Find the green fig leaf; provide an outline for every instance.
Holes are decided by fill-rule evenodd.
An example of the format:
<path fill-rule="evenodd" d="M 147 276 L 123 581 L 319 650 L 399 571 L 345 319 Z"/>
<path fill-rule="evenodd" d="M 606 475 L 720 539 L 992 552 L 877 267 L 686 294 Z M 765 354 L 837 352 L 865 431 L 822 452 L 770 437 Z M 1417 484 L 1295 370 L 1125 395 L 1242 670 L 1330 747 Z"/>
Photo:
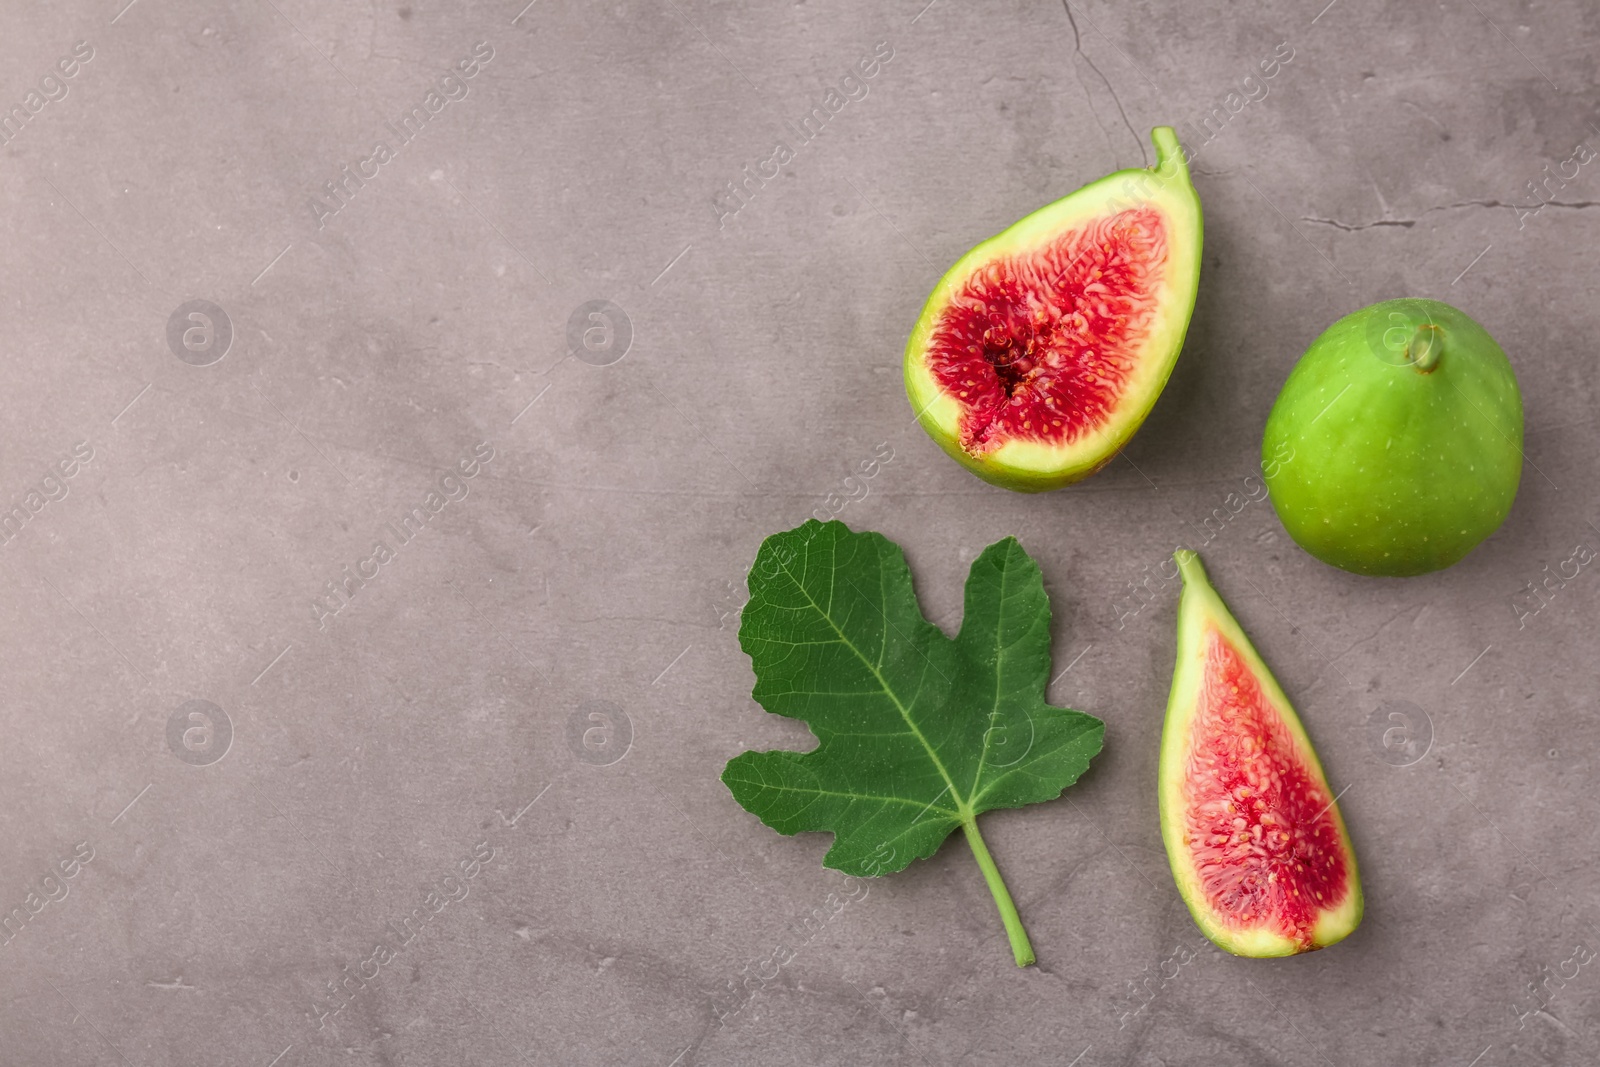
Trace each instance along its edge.
<path fill-rule="evenodd" d="M 820 742 L 812 752 L 746 752 L 729 761 L 721 778 L 738 802 L 778 832 L 831 831 L 835 838 L 823 864 L 853 875 L 884 875 L 933 854 L 954 829 L 962 828 L 1001 911 L 1019 966 L 1033 962 L 1032 950 L 998 870 L 977 829 L 978 814 L 1053 800 L 1080 777 L 1103 744 L 1104 724 L 1088 714 L 1047 704 L 1044 693 L 1050 674 L 1050 609 L 1038 566 L 1012 537 L 988 546 L 970 566 L 961 631 L 953 640 L 923 617 L 902 550 L 879 533 L 856 533 L 840 522 L 809 522 L 765 539 L 750 573 L 738 639 L 758 677 L 752 695 L 768 712 L 805 721 Z"/>

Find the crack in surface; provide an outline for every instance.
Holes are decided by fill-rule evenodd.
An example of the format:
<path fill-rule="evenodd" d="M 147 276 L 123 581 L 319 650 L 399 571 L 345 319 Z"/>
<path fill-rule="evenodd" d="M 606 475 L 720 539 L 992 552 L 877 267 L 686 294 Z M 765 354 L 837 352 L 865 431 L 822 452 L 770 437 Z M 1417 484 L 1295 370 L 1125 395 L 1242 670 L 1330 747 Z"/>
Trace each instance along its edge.
<path fill-rule="evenodd" d="M 1429 208 L 1423 214 L 1466 207 L 1477 206 L 1537 211 L 1542 207 L 1549 206 L 1568 208 L 1581 208 L 1600 206 L 1600 201 L 1563 202 L 1559 201 L 1540 201 L 1538 207 L 1496 200 L 1470 200 Z"/>
<path fill-rule="evenodd" d="M 1075 58 L 1081 58 L 1102 82 L 1113 101 L 1125 126 L 1140 149 L 1141 160 L 1147 167 L 1149 163 L 1144 142 L 1129 121 L 1119 96 L 1107 77 L 1087 54 L 1082 49 L 1081 36 L 1068 0 L 1061 0 L 1074 36 Z M 1091 112 L 1104 133 L 1109 133 L 1100 121 L 1094 105 L 1093 97 L 1083 79 L 1080 71 L 1074 63 L 1074 72 L 1090 104 Z"/>
<path fill-rule="evenodd" d="M 1350 232 L 1379 227 L 1396 227 L 1409 228 L 1415 226 L 1421 217 L 1432 213 L 1469 207 L 1510 208 L 1519 212 L 1536 213 L 1544 207 L 1579 209 L 1600 206 L 1600 201 L 1582 201 L 1574 202 L 1548 201 L 1540 202 L 1538 206 L 1524 205 L 1494 199 L 1490 200 L 1469 200 L 1431 207 L 1424 210 L 1418 218 L 1406 219 L 1381 219 L 1366 223 L 1350 224 L 1336 219 L 1311 216 L 1300 216 L 1302 221 L 1332 226 L 1344 231 Z"/>
<path fill-rule="evenodd" d="M 1309 216 L 1300 216 L 1301 220 L 1321 224 L 1333 226 L 1345 231 L 1355 231 L 1384 226 L 1409 228 L 1416 225 L 1416 220 L 1395 220 L 1383 219 L 1368 223 L 1352 225 L 1341 222 L 1335 219 L 1322 218 Z"/>
<path fill-rule="evenodd" d="M 1553 207 L 1577 209 L 1600 206 L 1600 201 L 1587 201 L 1571 202 L 1550 201 L 1541 203 L 1541 207 Z M 1526 209 L 1519 205 L 1507 205 L 1516 207 L 1520 210 L 1531 210 L 1536 212 L 1541 208 Z"/>

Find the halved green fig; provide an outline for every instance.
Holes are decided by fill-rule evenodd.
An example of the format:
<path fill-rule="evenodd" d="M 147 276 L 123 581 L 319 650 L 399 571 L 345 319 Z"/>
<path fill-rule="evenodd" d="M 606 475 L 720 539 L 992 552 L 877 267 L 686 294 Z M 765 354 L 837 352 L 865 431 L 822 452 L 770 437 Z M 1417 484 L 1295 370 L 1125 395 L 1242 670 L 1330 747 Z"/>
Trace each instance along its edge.
<path fill-rule="evenodd" d="M 1202 214 L 1178 137 L 1169 126 L 1151 131 L 1158 158 L 1154 167 L 1115 172 L 1029 215 L 968 252 L 944 275 L 928 299 L 906 345 L 904 373 L 908 397 L 924 429 L 947 453 L 986 481 L 1025 493 L 1054 489 L 1086 477 L 1108 463 L 1140 426 L 1166 383 L 1181 349 L 1195 301 L 1201 260 Z"/>
<path fill-rule="evenodd" d="M 1195 552 L 1180 549 L 1174 556 L 1185 582 L 1179 609 L 1176 663 L 1158 762 L 1162 834 L 1177 886 L 1200 930 L 1220 948 L 1239 956 L 1276 957 L 1311 951 L 1339 941 L 1355 930 L 1363 914 L 1363 899 L 1355 856 L 1336 802 L 1311 743 L 1289 701 L 1210 582 Z"/>

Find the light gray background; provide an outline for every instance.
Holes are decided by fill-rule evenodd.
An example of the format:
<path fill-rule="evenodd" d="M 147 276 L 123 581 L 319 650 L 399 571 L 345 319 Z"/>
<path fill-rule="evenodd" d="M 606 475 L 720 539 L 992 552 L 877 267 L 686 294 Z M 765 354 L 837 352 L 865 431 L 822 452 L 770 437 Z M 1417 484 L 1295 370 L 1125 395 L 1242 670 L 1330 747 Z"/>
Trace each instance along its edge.
<path fill-rule="evenodd" d="M 1530 184 L 1600 139 L 1594 73 L 1600 13 L 1573 2 L 1019 3 L 535 3 L 9 2 L 0 18 L 0 102 L 13 107 L 81 39 L 95 55 L 0 153 L 1 504 L 18 503 L 78 441 L 95 456 L 0 552 L 0 911 L 10 911 L 81 841 L 95 857 L 0 950 L 0 1060 L 7 1064 L 1007 1064 L 1582 1064 L 1600 1058 L 1600 964 L 1596 931 L 1596 614 L 1600 580 L 1586 568 L 1539 602 L 1527 587 L 1600 538 L 1595 451 L 1597 164 L 1584 165 L 1537 216 Z M 1236 961 L 1200 939 L 1174 891 L 1158 834 L 1153 771 L 1173 649 L 1176 585 L 1148 577 L 1254 474 L 1261 425 L 1292 362 L 1328 323 L 1363 304 L 1404 294 L 1448 299 L 1485 324 L 1511 354 L 1527 401 L 1527 466 L 1511 520 L 1458 567 L 1414 580 L 1365 580 L 1318 564 L 1289 542 L 1266 502 L 1239 510 L 1201 550 L 1215 579 L 1300 708 L 1341 798 L 1363 868 L 1368 917 L 1344 944 L 1294 960 Z M 1019 971 L 964 843 L 861 890 L 820 864 L 826 837 L 780 838 L 735 804 L 716 776 L 744 748 L 807 747 L 807 731 L 758 708 L 736 634 L 743 575 L 764 535 L 801 522 L 881 445 L 894 457 L 838 517 L 903 544 L 930 619 L 954 629 L 966 565 L 985 544 L 1014 533 L 1041 564 L 1054 608 L 1054 699 L 1105 719 L 1106 751 L 1063 801 L 987 816 L 985 831 L 1024 914 L 1041 963 Z M 1078 487 L 1032 498 L 985 486 L 944 457 L 910 421 L 899 349 L 934 279 L 968 246 L 1089 179 L 1150 161 L 1147 129 L 1221 109 L 1282 43 L 1294 56 L 1199 152 L 1194 177 L 1206 210 L 1204 277 L 1185 352 L 1160 403 L 1123 458 Z M 493 61 L 322 228 L 307 203 L 480 40 Z M 318 623 L 312 600 L 480 441 L 494 460 L 338 614 Z M 796 159 L 721 225 L 713 199 L 881 41 L 894 58 Z M 327 988 L 483 841 L 494 858 L 339 1014 L 316 1026 Z M 613 300 L 633 329 L 631 350 L 609 367 L 567 358 L 567 319 L 586 300 Z M 223 307 L 235 334 L 225 358 L 196 368 L 168 350 L 167 316 L 191 298 Z M 224 759 L 194 766 L 168 748 L 168 718 L 189 699 L 215 702 L 235 729 Z M 1409 767 L 1382 758 L 1388 701 L 1408 701 L 1431 721 L 1432 748 Z M 1132 614 L 1131 583 L 1148 580 L 1153 602 Z"/>

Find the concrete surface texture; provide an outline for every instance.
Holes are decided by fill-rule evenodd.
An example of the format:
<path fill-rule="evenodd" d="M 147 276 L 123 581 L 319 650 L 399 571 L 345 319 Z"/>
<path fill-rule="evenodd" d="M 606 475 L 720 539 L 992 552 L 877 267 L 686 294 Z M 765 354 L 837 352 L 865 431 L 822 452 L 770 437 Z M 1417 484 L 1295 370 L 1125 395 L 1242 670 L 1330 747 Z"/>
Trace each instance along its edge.
<path fill-rule="evenodd" d="M 1583 1065 L 1600 1061 L 1600 823 L 1594 806 L 1600 523 L 1596 377 L 1600 8 L 1566 2 L 1044 3 L 383 2 L 73 0 L 5 7 L 0 42 L 3 352 L 0 505 L 18 511 L 0 546 L 0 912 L 0 1061 L 7 1065 L 655 1064 Z M 1064 799 L 984 817 L 985 832 L 1030 930 L 1040 964 L 1016 968 L 980 873 L 960 839 L 902 872 L 862 883 L 821 866 L 828 835 L 779 836 L 737 805 L 717 776 L 741 750 L 810 746 L 805 725 L 763 712 L 736 635 L 746 572 L 762 539 L 820 511 L 904 545 L 928 618 L 954 632 L 967 565 L 985 545 L 1013 534 L 1041 565 L 1054 611 L 1051 700 L 1105 720 L 1106 749 Z M 901 386 L 900 347 L 933 282 L 969 246 L 1089 179 L 1149 161 L 1153 125 L 1174 124 L 1190 147 L 1206 217 L 1204 277 L 1185 352 L 1153 415 L 1122 456 L 1090 481 L 1040 497 L 987 487 L 944 456 L 914 423 Z M 1527 403 L 1526 473 L 1510 521 L 1458 566 L 1423 578 L 1363 579 L 1317 563 L 1288 539 L 1255 480 L 1263 420 L 1296 357 L 1336 317 L 1404 295 L 1444 298 L 1483 322 L 1511 354 Z M 1368 915 L 1346 943 L 1291 960 L 1235 960 L 1201 938 L 1174 889 L 1159 835 L 1154 778 L 1178 601 L 1161 561 L 1195 546 L 1315 737 L 1362 861 Z"/>

